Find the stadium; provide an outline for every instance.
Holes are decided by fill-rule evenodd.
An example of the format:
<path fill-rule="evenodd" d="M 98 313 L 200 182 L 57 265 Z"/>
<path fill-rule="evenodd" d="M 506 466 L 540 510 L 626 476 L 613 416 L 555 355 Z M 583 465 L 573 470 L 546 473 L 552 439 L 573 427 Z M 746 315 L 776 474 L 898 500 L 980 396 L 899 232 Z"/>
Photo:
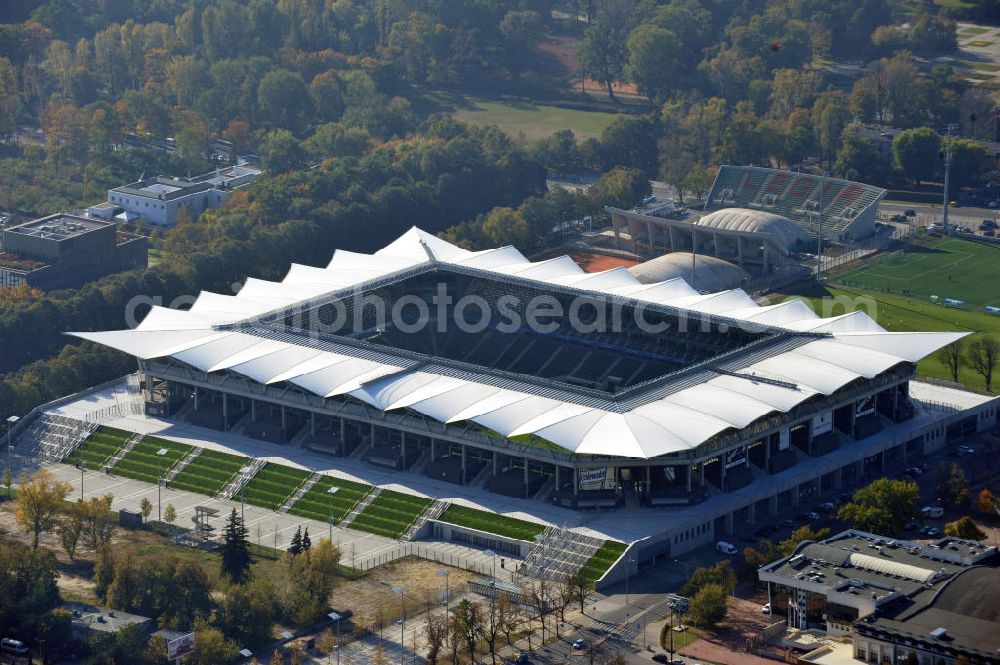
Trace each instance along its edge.
<path fill-rule="evenodd" d="M 240 498 L 259 506 L 397 540 L 453 540 L 522 558 L 522 570 L 554 565 L 562 575 L 586 570 L 597 583 L 611 583 L 631 569 L 694 549 L 803 499 L 843 489 L 944 445 L 948 437 L 996 425 L 997 399 L 915 381 L 915 362 L 964 335 L 960 333 L 888 333 L 862 311 L 824 319 L 799 300 L 761 307 L 739 288 L 701 295 L 681 279 L 642 281 L 624 267 L 588 274 L 566 256 L 532 263 L 513 247 L 470 252 L 414 228 L 372 256 L 338 250 L 324 269 L 293 264 L 281 283 L 250 278 L 235 297 L 202 292 L 188 311 L 154 307 L 136 329 L 71 334 L 136 356 L 139 370 L 122 385 L 136 399 L 123 408 L 106 386 L 44 406 L 21 424 L 17 453 L 61 469 L 68 463 L 226 499 Z"/>

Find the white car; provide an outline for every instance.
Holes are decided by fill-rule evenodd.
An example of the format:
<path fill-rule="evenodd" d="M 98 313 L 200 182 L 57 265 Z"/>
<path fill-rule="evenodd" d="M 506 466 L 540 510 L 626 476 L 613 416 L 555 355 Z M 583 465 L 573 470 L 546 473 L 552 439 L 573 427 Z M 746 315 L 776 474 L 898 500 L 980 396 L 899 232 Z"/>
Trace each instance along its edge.
<path fill-rule="evenodd" d="M 737 548 L 731 543 L 724 541 L 718 541 L 716 544 L 716 550 L 720 553 L 728 555 L 736 555 L 738 552 Z"/>
<path fill-rule="evenodd" d="M 769 602 L 762 606 L 761 611 L 764 614 L 770 615 L 772 611 L 772 607 L 770 602 Z"/>

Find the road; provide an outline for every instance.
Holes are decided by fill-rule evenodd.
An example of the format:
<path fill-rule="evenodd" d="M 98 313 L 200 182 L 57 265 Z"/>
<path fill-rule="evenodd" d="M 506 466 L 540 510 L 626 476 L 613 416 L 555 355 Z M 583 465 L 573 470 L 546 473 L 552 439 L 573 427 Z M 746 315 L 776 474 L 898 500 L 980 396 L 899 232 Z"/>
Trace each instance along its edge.
<path fill-rule="evenodd" d="M 882 201 L 879 205 L 879 210 L 890 215 L 902 214 L 907 210 L 912 210 L 917 213 L 914 219 L 917 226 L 926 226 L 942 219 L 942 204 L 924 204 L 890 201 Z M 1000 209 L 993 209 L 985 207 L 968 207 L 963 206 L 949 208 L 949 223 L 959 223 L 975 231 L 984 220 L 1000 221 Z"/>

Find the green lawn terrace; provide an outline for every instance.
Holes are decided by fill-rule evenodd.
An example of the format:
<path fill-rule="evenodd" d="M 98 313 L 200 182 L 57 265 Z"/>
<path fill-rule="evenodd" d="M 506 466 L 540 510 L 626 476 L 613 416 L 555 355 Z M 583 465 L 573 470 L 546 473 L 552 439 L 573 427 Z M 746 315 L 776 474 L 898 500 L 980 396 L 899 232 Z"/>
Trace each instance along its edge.
<path fill-rule="evenodd" d="M 80 465 L 89 470 L 100 470 L 117 452 L 134 433 L 105 426 L 100 426 L 73 450 L 62 462 L 74 465 Z"/>
<path fill-rule="evenodd" d="M 580 574 L 589 584 L 593 584 L 603 576 L 606 572 L 621 556 L 626 551 L 627 547 L 625 544 L 617 541 L 607 540 L 601 547 L 581 569 Z"/>
<path fill-rule="evenodd" d="M 437 519 L 439 521 L 519 540 L 534 542 L 534 537 L 542 533 L 545 529 L 545 525 L 455 504 L 451 504 Z"/>
<path fill-rule="evenodd" d="M 311 475 L 310 471 L 274 463 L 269 461 L 250 480 L 243 488 L 240 495 L 247 503 L 272 510 L 278 510 L 285 502 Z"/>
<path fill-rule="evenodd" d="M 250 458 L 212 450 L 205 450 L 195 458 L 168 484 L 169 487 L 198 493 L 210 496 L 215 496 L 222 490 L 239 470 L 250 462 Z"/>
<path fill-rule="evenodd" d="M 319 521 L 326 522 L 332 517 L 335 523 L 341 521 L 354 507 L 358 502 L 372 491 L 372 486 L 352 481 L 327 476 L 323 476 L 309 491 L 293 504 L 289 512 L 294 515 Z M 330 489 L 337 487 L 337 493 L 331 494 Z"/>
<path fill-rule="evenodd" d="M 390 490 L 383 490 L 350 524 L 350 528 L 360 530 L 395 539 L 399 538 L 407 529 L 432 503 L 431 499 L 402 493 Z"/>
<path fill-rule="evenodd" d="M 112 471 L 114 474 L 154 484 L 192 450 L 192 446 L 152 436 L 146 436 L 126 455 L 119 461 Z"/>

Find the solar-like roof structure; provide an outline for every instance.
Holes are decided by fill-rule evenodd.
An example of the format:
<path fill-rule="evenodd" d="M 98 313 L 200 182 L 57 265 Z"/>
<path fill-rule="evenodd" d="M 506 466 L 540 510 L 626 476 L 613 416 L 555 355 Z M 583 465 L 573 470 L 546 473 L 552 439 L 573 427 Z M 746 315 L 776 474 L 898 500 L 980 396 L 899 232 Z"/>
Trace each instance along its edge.
<path fill-rule="evenodd" d="M 513 247 L 470 252 L 415 228 L 371 256 L 338 249 L 325 269 L 294 264 L 280 283 L 250 278 L 235 297 L 203 291 L 188 311 L 154 307 L 135 330 L 70 333 L 148 360 L 166 358 L 180 361 L 205 372 L 234 371 L 262 384 L 287 382 L 324 398 L 348 396 L 385 411 L 407 408 L 446 423 L 473 421 L 506 437 L 533 434 L 575 453 L 650 458 L 692 449 L 724 431 L 743 428 L 765 416 L 790 410 L 813 397 L 831 394 L 856 380 L 869 379 L 901 363 L 912 363 L 963 336 L 959 333 L 889 333 L 861 311 L 822 319 L 800 300 L 760 307 L 741 289 L 699 295 L 680 278 L 646 285 L 623 268 L 587 274 L 567 256 L 532 263 Z M 525 368 L 515 362 L 502 365 L 433 346 L 458 342 L 431 337 L 419 344 L 378 326 L 356 336 L 297 324 L 337 302 L 376 292 L 405 291 L 414 285 L 425 288 L 428 275 L 443 282 L 484 285 L 495 295 L 513 291 L 585 298 L 631 310 L 644 310 L 670 325 L 659 334 L 538 335 L 518 337 L 509 347 L 560 342 L 580 350 L 579 367 L 601 356 L 601 377 L 578 381 L 572 370 L 549 376 L 542 367 Z M 676 324 L 689 318 L 710 332 L 695 337 Z M 616 368 L 623 363 L 657 368 L 644 374 L 639 368 L 627 377 Z M 609 382 L 612 371 L 624 375 Z"/>

